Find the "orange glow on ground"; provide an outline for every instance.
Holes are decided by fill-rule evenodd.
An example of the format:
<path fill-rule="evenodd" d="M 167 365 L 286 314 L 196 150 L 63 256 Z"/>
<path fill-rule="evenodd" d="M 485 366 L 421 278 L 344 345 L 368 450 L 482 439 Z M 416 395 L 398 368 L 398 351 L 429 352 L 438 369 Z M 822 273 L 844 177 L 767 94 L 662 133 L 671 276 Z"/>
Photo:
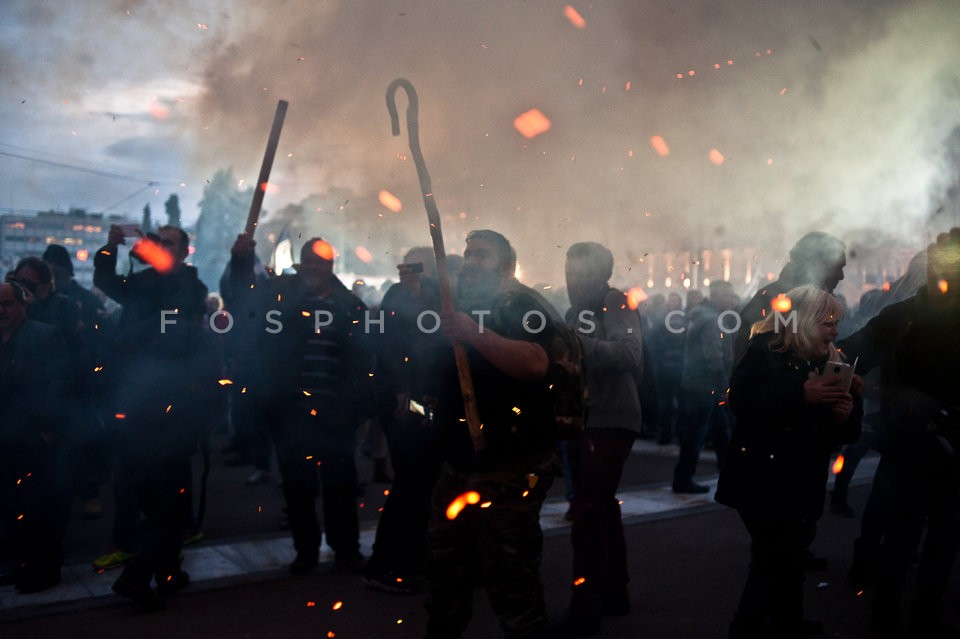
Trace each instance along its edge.
<path fill-rule="evenodd" d="M 400 212 L 403 207 L 401 200 L 387 190 L 381 190 L 378 195 L 378 198 L 381 204 L 389 210 L 396 213 Z"/>
<path fill-rule="evenodd" d="M 842 471 L 844 463 L 844 458 L 842 454 L 838 455 L 832 467 L 832 472 L 836 475 Z"/>
<path fill-rule="evenodd" d="M 545 132 L 551 128 L 551 122 L 539 109 L 534 108 L 518 116 L 514 121 L 514 127 L 526 138 L 532 138 Z"/>
<path fill-rule="evenodd" d="M 477 504 L 480 500 L 480 495 L 474 491 L 470 491 L 460 495 L 451 502 L 446 511 L 446 515 L 449 520 L 454 520 L 468 504 Z"/>
<path fill-rule="evenodd" d="M 663 157 L 670 155 L 670 150 L 665 140 L 662 136 L 656 135 L 650 138 L 650 143 L 657 154 Z"/>
<path fill-rule="evenodd" d="M 313 253 L 325 260 L 329 261 L 333 261 L 335 256 L 335 252 L 332 246 L 327 242 L 323 240 L 317 240 L 312 243 L 311 249 Z"/>
<path fill-rule="evenodd" d="M 570 22 L 574 26 L 581 29 L 586 26 L 585 20 L 577 10 L 569 4 L 564 9 L 564 15 Z"/>

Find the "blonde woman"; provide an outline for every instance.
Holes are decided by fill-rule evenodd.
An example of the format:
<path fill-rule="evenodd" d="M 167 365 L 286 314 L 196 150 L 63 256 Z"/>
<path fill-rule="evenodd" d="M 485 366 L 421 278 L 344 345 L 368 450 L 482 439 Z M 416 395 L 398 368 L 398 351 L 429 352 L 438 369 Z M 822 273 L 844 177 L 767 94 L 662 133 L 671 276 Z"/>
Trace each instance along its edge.
<path fill-rule="evenodd" d="M 859 436 L 862 411 L 858 396 L 863 380 L 853 379 L 852 394 L 839 377 L 821 376 L 829 363 L 843 360 L 834 345 L 843 309 L 835 296 L 811 284 L 791 289 L 786 295 L 791 307 L 787 312 L 768 310 L 765 319 L 753 325 L 748 350 L 731 377 L 729 402 L 736 419 L 730 443 L 729 460 L 720 475 L 716 500 L 737 510 L 751 537 L 751 564 L 737 614 L 730 628 L 730 637 L 763 636 L 768 619 L 772 618 L 776 637 L 800 637 L 810 622 L 803 621 L 803 553 L 816 534 L 816 522 L 822 514 L 831 452 L 837 445 L 855 440 Z"/>

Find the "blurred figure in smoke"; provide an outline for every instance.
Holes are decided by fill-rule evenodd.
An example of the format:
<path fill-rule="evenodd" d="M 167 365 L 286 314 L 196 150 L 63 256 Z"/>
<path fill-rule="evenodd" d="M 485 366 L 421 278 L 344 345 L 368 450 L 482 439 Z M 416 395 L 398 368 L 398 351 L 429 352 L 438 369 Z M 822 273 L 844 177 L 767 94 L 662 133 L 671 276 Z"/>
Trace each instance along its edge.
<path fill-rule="evenodd" d="M 73 452 L 69 455 L 72 465 L 76 492 L 82 503 L 82 517 L 87 520 L 100 517 L 102 510 L 99 498 L 100 485 L 109 478 L 109 470 L 104 429 L 100 412 L 101 386 L 97 382 L 95 368 L 102 365 L 113 336 L 104 305 L 96 295 L 79 284 L 74 278 L 74 268 L 69 251 L 61 244 L 49 244 L 41 258 L 53 269 L 55 290 L 79 304 L 82 336 L 89 357 L 76 363 L 75 369 L 79 374 L 77 381 L 76 394 L 81 403 L 78 411 L 73 440 Z"/>
<path fill-rule="evenodd" d="M 6 541 L 15 562 L 13 569 L 0 577 L 0 585 L 15 585 L 19 592 L 25 594 L 45 590 L 59 583 L 63 556 L 64 519 L 61 512 L 61 435 L 65 425 L 63 410 L 71 381 L 64 339 L 55 327 L 27 319 L 27 299 L 25 289 L 16 283 L 0 283 L 0 538 Z"/>
<path fill-rule="evenodd" d="M 859 357 L 864 371 L 880 366 L 881 384 L 881 421 L 876 437 L 881 456 L 863 522 L 865 532 L 868 527 L 867 515 L 876 520 L 870 525 L 883 535 L 879 548 L 864 534 L 857 540 L 851 577 L 860 584 L 874 576 L 873 622 L 879 636 L 901 636 L 905 635 L 899 612 L 909 561 L 927 526 L 917 577 L 916 597 L 911 608 L 908 630 L 916 636 L 956 636 L 958 631 L 944 625 L 944 599 L 960 539 L 960 408 L 957 391 L 960 386 L 960 247 L 960 228 L 953 229 L 927 248 L 927 282 L 913 297 L 889 306 L 843 344 L 846 354 Z"/>
<path fill-rule="evenodd" d="M 205 411 L 219 404 L 211 399 L 217 391 L 218 357 L 200 323 L 205 314 L 206 286 L 197 278 L 196 269 L 183 263 L 189 252 L 189 238 L 183 230 L 170 226 L 161 227 L 153 241 L 155 265 L 124 278 L 115 272 L 118 245 L 125 242 L 123 228 L 111 226 L 107 244 L 96 252 L 94 279 L 95 285 L 123 306 L 113 351 L 104 371 L 111 384 L 106 412 L 115 452 L 114 491 L 116 506 L 114 529 L 115 551 L 95 560 L 95 570 L 127 564 L 112 589 L 150 611 L 164 608 L 164 600 L 157 594 L 170 595 L 187 585 L 190 577 L 180 569 L 181 536 L 188 525 L 183 515 L 193 509 L 183 503 L 192 496 L 190 458 L 195 451 L 204 426 L 215 419 Z M 156 579 L 157 593 L 150 588 L 151 577 Z"/>
<path fill-rule="evenodd" d="M 771 302 L 780 295 L 795 287 L 806 284 L 812 284 L 831 294 L 844 277 L 843 270 L 846 264 L 845 246 L 842 241 L 826 233 L 814 231 L 803 236 L 789 252 L 789 261 L 782 269 L 778 279 L 762 287 L 740 311 L 743 328 L 749 327 L 762 320 L 770 314 Z M 749 341 L 749 330 L 741 330 L 738 334 L 734 349 L 734 365 L 738 364 L 746 352 Z"/>
<path fill-rule="evenodd" d="M 863 381 L 856 377 L 851 395 L 841 384 L 841 379 L 818 376 L 830 362 L 841 361 L 833 342 L 842 310 L 835 296 L 815 286 L 807 285 L 789 290 L 796 322 L 778 328 L 779 313 L 772 313 L 752 327 L 749 349 L 732 374 L 729 402 L 736 419 L 726 465 L 721 471 L 715 500 L 737 510 L 751 538 L 749 572 L 735 618 L 730 627 L 730 637 L 763 637 L 768 618 L 772 618 L 776 637 L 800 637 L 823 628 L 803 618 L 803 577 L 805 550 L 816 534 L 816 523 L 822 514 L 831 452 L 839 444 L 858 437 L 863 409 L 857 399 Z"/>
<path fill-rule="evenodd" d="M 373 347 L 368 335 L 373 325 L 366 325 L 365 305 L 340 282 L 333 272 L 334 248 L 322 239 L 313 237 L 303 245 L 296 275 L 278 277 L 256 287 L 254 277 L 254 240 L 244 233 L 237 238 L 230 254 L 231 288 L 238 295 L 253 296 L 248 302 L 262 321 L 258 345 L 264 374 L 251 389 L 269 423 L 276 448 L 291 531 L 297 555 L 288 568 L 293 575 L 310 574 L 318 564 L 321 533 L 314 505 L 323 481 L 323 520 L 328 545 L 335 551 L 337 567 L 355 571 L 363 569 L 365 561 L 360 552 L 357 501 L 358 482 L 355 456 L 357 425 L 375 415 Z"/>
<path fill-rule="evenodd" d="M 678 293 L 671 291 L 664 301 L 663 308 L 652 314 L 649 321 L 649 332 L 645 333 L 645 341 L 651 351 L 651 358 L 655 365 L 655 375 L 657 390 L 657 402 L 659 410 L 658 423 L 659 427 L 658 440 L 659 445 L 669 445 L 673 439 L 673 427 L 679 403 L 680 380 L 682 371 L 685 331 L 677 330 L 684 325 L 682 318 L 669 314 L 682 311 L 683 301 Z"/>
<path fill-rule="evenodd" d="M 379 520 L 372 554 L 367 571 L 366 583 L 374 588 L 390 592 L 412 592 L 422 585 L 426 567 L 425 539 L 430 512 L 430 496 L 440 471 L 440 459 L 437 428 L 433 420 L 433 413 L 439 393 L 438 357 L 446 353 L 446 342 L 439 332 L 428 333 L 419 327 L 418 322 L 430 322 L 429 318 L 420 319 L 425 311 L 439 312 L 441 305 L 433 249 L 426 247 L 415 247 L 407 252 L 398 268 L 399 282 L 390 288 L 384 296 L 381 308 L 385 319 L 384 334 L 377 336 L 377 381 L 379 420 L 385 430 L 394 471 L 394 481 Z"/>
<path fill-rule="evenodd" d="M 616 492 L 634 441 L 642 428 L 641 404 L 638 394 L 638 383 L 642 375 L 643 351 L 639 313 L 629 307 L 625 294 L 609 286 L 614 261 L 611 252 L 600 244 L 585 242 L 571 245 L 566 256 L 566 282 L 571 307 L 567 312 L 567 324 L 576 330 L 582 346 L 587 382 L 587 428 L 578 440 L 570 440 L 568 448 L 574 483 L 573 501 L 571 506 L 574 584 L 570 608 L 570 629 L 575 634 L 598 634 L 603 614 L 627 614 L 630 609 L 626 548 L 619 505 Z"/>
<path fill-rule="evenodd" d="M 539 570 L 542 548 L 542 533 L 539 521 L 540 509 L 556 472 L 556 430 L 546 378 L 550 364 L 547 352 L 554 334 L 553 314 L 538 301 L 536 294 L 514 280 L 514 251 L 505 237 L 493 231 L 481 230 L 468 233 L 457 289 L 457 310 L 441 313 L 443 334 L 464 346 L 469 360 L 486 448 L 476 452 L 469 433 L 452 353 L 445 359 L 440 374 L 441 389 L 437 418 L 444 463 L 433 497 L 428 539 L 428 637 L 459 637 L 470 621 L 474 586 L 482 572 L 492 606 L 507 637 L 550 636 Z M 454 513 L 447 508 L 473 491 L 481 502 Z M 540 313 L 526 326 L 523 319 L 530 312 Z M 490 500 L 495 507 L 481 507 Z M 484 321 L 481 332 L 477 319 Z"/>
<path fill-rule="evenodd" d="M 715 412 L 726 399 L 727 382 L 729 377 L 728 358 L 724 357 L 723 336 L 718 325 L 719 313 L 727 309 L 726 300 L 731 292 L 729 282 L 715 281 L 710 284 L 710 296 L 689 310 L 687 315 L 680 389 L 679 414 L 676 427 L 680 448 L 680 453 L 674 472 L 672 488 L 674 493 L 687 493 L 700 494 L 709 492 L 709 486 L 698 484 L 693 480 L 701 451 Z M 722 451 L 726 445 L 725 432 L 720 442 L 715 442 L 715 450 Z M 718 451 L 718 457 L 724 453 Z"/>

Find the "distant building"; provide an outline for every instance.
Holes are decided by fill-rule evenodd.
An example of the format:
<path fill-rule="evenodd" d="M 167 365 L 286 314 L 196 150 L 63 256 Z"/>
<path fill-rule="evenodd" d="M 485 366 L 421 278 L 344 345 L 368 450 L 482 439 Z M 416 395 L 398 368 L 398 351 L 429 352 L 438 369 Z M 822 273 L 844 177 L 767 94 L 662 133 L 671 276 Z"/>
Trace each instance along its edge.
<path fill-rule="evenodd" d="M 61 244 L 71 252 L 77 281 L 88 287 L 92 286 L 93 274 L 93 260 L 95 251 L 105 243 L 110 225 L 128 223 L 126 219 L 118 215 L 106 215 L 102 213 L 88 213 L 83 209 L 72 209 L 66 213 L 50 211 L 23 212 L 0 214 L 0 277 L 13 268 L 19 259 L 29 256 L 41 256 L 49 244 Z"/>

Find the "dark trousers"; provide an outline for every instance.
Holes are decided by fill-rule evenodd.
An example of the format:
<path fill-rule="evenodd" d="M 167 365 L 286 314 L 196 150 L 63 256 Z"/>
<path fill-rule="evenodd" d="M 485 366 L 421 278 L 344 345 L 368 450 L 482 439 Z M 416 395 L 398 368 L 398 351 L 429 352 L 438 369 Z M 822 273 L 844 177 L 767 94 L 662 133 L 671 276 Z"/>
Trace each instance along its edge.
<path fill-rule="evenodd" d="M 429 532 L 427 569 L 428 595 L 426 602 L 428 614 L 427 638 L 458 638 L 466 628 L 472 614 L 473 589 L 483 577 L 491 605 L 507 638 L 527 637 L 543 629 L 547 619 L 540 570 L 543 537 L 539 522 L 540 510 L 555 473 L 556 461 L 552 453 L 512 471 L 460 473 L 445 465 L 435 488 Z M 453 520 L 447 517 L 447 508 L 457 497 L 469 491 L 476 491 L 480 497 L 478 504 L 465 507 Z M 490 501 L 490 507 L 481 506 Z"/>
<path fill-rule="evenodd" d="M 112 530 L 112 541 L 115 549 L 132 554 L 138 553 L 142 545 L 142 538 L 140 521 L 141 515 L 137 493 L 137 485 L 140 473 L 140 462 L 136 438 L 120 426 L 112 435 L 113 446 L 112 473 L 112 488 L 114 503 L 114 518 Z"/>
<path fill-rule="evenodd" d="M 673 425 L 677 412 L 677 408 L 680 392 L 680 386 L 681 372 L 679 368 L 673 369 L 660 366 L 656 371 L 655 379 L 657 391 L 658 421 L 659 429 L 658 440 L 660 444 L 669 444 L 673 437 Z"/>
<path fill-rule="evenodd" d="M 883 538 L 878 551 L 873 613 L 874 621 L 886 626 L 900 623 L 899 612 L 911 555 L 917 548 L 925 527 L 926 533 L 917 574 L 916 598 L 912 605 L 911 624 L 915 626 L 927 625 L 934 627 L 942 621 L 950 575 L 960 543 L 960 487 L 958 483 L 958 463 L 955 457 L 946 453 L 933 436 L 884 453 L 877 471 L 888 477 L 887 503 L 882 524 Z"/>
<path fill-rule="evenodd" d="M 318 554 L 321 540 L 321 530 L 317 518 L 315 503 L 322 483 L 323 494 L 322 507 L 328 545 L 339 555 L 351 557 L 359 553 L 359 530 L 357 500 L 358 481 L 355 458 L 354 429 L 345 427 L 344 422 L 334 417 L 324 418 L 304 412 L 286 416 L 273 430 L 290 526 L 296 551 L 309 556 Z M 325 415 L 319 409 L 317 415 Z"/>
<path fill-rule="evenodd" d="M 371 572 L 392 572 L 402 575 L 414 576 L 425 574 L 426 550 L 425 541 L 430 515 L 431 495 L 440 473 L 441 460 L 433 427 L 419 416 L 412 415 L 399 420 L 392 418 L 385 428 L 394 474 L 394 481 L 381 512 L 369 567 Z"/>
<path fill-rule="evenodd" d="M 3 480 L 3 490 L 0 494 L 3 523 L 9 534 L 12 552 L 18 571 L 41 580 L 58 576 L 63 562 L 63 542 L 65 523 L 63 508 L 64 497 L 61 452 L 56 444 L 46 443 L 38 435 L 30 433 L 18 438 L 4 438 L 0 443 L 0 476 Z"/>
<path fill-rule="evenodd" d="M 751 538 L 751 559 L 746 583 L 731 631 L 731 637 L 762 637 L 768 618 L 772 618 L 777 637 L 803 637 L 803 591 L 805 550 L 816 535 L 815 522 L 802 520 L 790 521 L 770 516 L 763 511 L 742 510 L 737 510 Z"/>
<path fill-rule="evenodd" d="M 142 514 L 140 533 L 142 540 L 140 553 L 125 566 L 119 579 L 140 588 L 148 587 L 152 576 L 159 583 L 176 576 L 180 567 L 181 532 L 183 528 L 185 489 L 190 477 L 189 458 L 160 456 L 147 449 L 135 458 L 139 462 L 129 470 L 128 479 L 131 483 L 129 487 L 134 498 L 138 512 Z"/>
<path fill-rule="evenodd" d="M 573 568 L 574 582 L 571 608 L 575 614 L 593 618 L 600 618 L 604 600 L 624 599 L 628 582 L 626 546 L 623 530 L 620 506 L 616 496 L 624 465 L 629 457 L 635 436 L 633 432 L 625 429 L 588 429 L 580 436 L 578 444 L 569 446 L 571 463 L 574 473 L 576 487 L 572 504 L 572 524 Z"/>
<path fill-rule="evenodd" d="M 680 448 L 679 458 L 674 471 L 673 486 L 683 486 L 692 482 L 699 459 L 700 453 L 704 445 L 711 419 L 716 403 L 716 397 L 708 391 L 694 391 L 687 389 L 681 389 L 681 405 L 676 427 Z"/>
<path fill-rule="evenodd" d="M 273 451 L 273 443 L 269 428 L 259 408 L 258 403 L 249 392 L 242 392 L 248 376 L 240 376 L 240 380 L 235 380 L 231 390 L 236 389 L 230 396 L 230 417 L 234 430 L 233 441 L 244 460 L 249 462 L 257 469 L 269 473 L 271 466 L 271 455 Z"/>

